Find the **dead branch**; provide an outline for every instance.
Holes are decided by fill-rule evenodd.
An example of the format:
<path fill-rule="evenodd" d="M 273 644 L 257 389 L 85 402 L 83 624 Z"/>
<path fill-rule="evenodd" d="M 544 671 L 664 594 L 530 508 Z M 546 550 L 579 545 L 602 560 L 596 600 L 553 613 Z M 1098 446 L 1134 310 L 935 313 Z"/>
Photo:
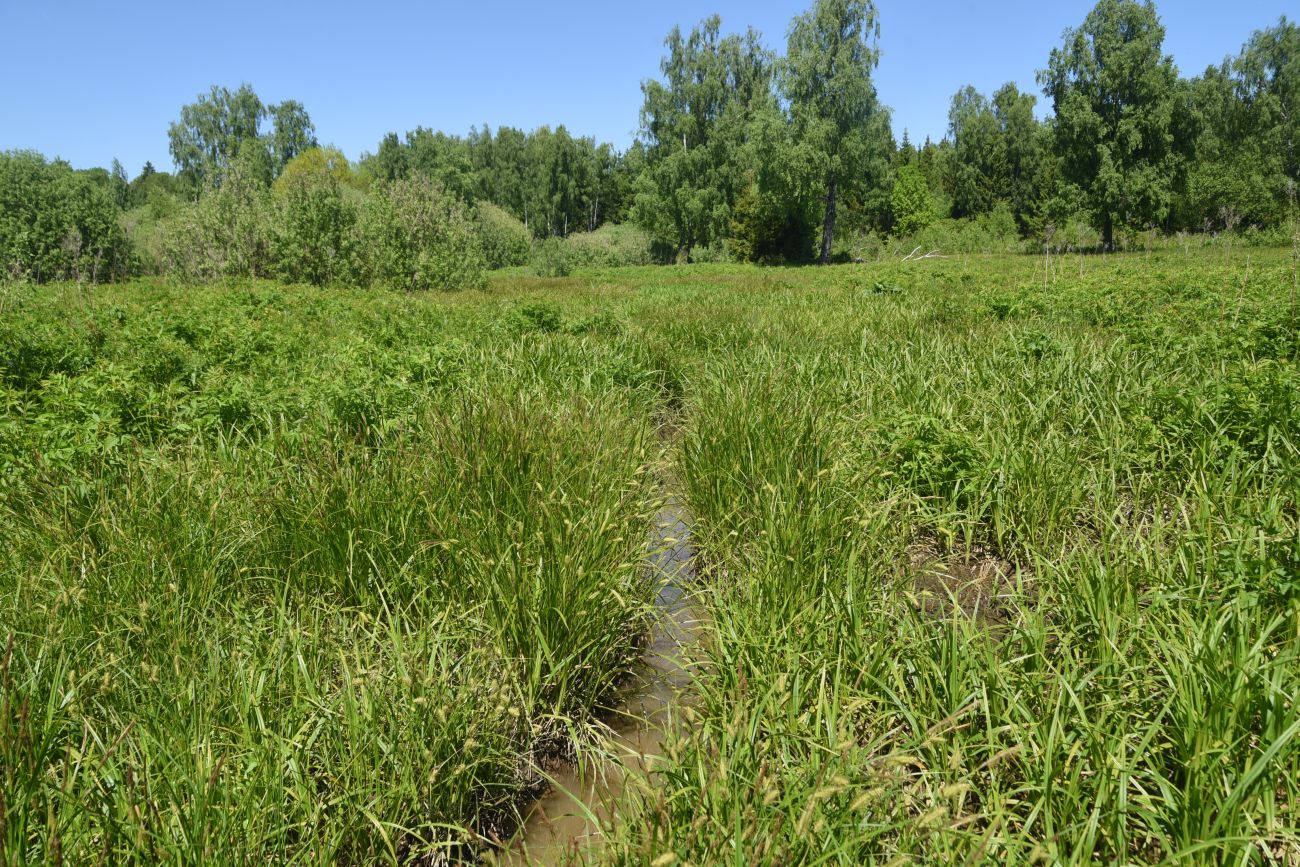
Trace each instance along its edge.
<path fill-rule="evenodd" d="M 948 258 L 945 256 L 941 255 L 937 249 L 919 256 L 915 255 L 923 248 L 919 246 L 912 251 L 907 256 L 903 257 L 902 261 L 919 261 L 934 258 Z"/>

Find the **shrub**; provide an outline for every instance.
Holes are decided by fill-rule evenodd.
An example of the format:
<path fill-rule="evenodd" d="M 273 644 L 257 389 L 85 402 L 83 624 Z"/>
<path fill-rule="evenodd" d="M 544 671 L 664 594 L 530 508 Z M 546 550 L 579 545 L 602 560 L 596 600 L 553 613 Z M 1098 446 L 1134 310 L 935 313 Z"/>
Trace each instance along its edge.
<path fill-rule="evenodd" d="M 164 260 L 163 245 L 165 236 L 164 225 L 153 213 L 148 206 L 140 206 L 122 214 L 121 223 L 133 255 L 132 270 L 138 274 L 162 274 Z"/>
<path fill-rule="evenodd" d="M 41 155 L 28 151 L 0 152 L 0 275 L 40 282 L 62 279 L 101 281 L 125 275 L 130 266 L 129 243 L 119 220 L 119 211 L 109 187 L 61 162 L 47 163 Z"/>
<path fill-rule="evenodd" d="M 270 220 L 271 206 L 269 189 L 263 181 L 256 166 L 240 157 L 233 165 L 221 185 L 204 193 L 199 201 L 183 208 L 172 218 L 167 220 L 162 230 L 161 250 L 163 269 L 181 278 L 200 282 L 221 278 L 256 277 L 269 276 L 272 270 Z"/>
<path fill-rule="evenodd" d="M 577 267 L 625 267 L 667 263 L 673 260 L 674 252 L 658 241 L 645 229 L 631 224 L 608 224 L 591 232 L 574 234 L 564 238 L 550 238 L 534 247 L 532 271 L 539 276 L 554 277 L 568 276 Z M 717 261 L 718 252 L 697 246 L 694 256 L 695 261 Z"/>
<path fill-rule="evenodd" d="M 871 261 L 880 257 L 886 246 L 884 240 L 874 230 L 867 229 L 859 231 L 838 232 L 834 240 L 833 260 L 838 262 Z"/>
<path fill-rule="evenodd" d="M 1043 242 L 1048 244 L 1054 251 L 1067 250 L 1071 251 L 1096 249 L 1101 246 L 1101 234 L 1082 216 L 1076 215 L 1064 221 L 1061 225 L 1048 227 L 1044 232 Z"/>
<path fill-rule="evenodd" d="M 477 225 L 485 260 L 489 269 L 497 269 L 523 265 L 528 262 L 531 248 L 531 235 L 523 223 L 502 208 L 487 202 L 480 202 L 476 208 Z"/>
<path fill-rule="evenodd" d="M 661 252 L 656 250 L 656 245 L 650 233 L 637 226 L 629 224 L 618 225 L 608 224 L 591 232 L 571 234 L 566 240 L 574 265 L 589 267 L 618 267 L 654 264 L 665 260 Z"/>
<path fill-rule="evenodd" d="M 475 226 L 462 203 L 426 178 L 415 177 L 396 181 L 379 187 L 368 199 L 361 215 L 361 236 L 367 258 L 364 269 L 370 283 L 408 290 L 437 288 L 451 290 L 485 286 L 487 265 Z"/>
<path fill-rule="evenodd" d="M 727 263 L 733 261 L 733 257 L 730 252 L 728 244 L 720 241 L 712 244 L 694 247 L 691 254 L 690 262 L 698 264 L 717 263 Z"/>
<path fill-rule="evenodd" d="M 560 238 L 549 238 L 536 245 L 532 265 L 533 274 L 543 277 L 565 277 L 570 275 L 575 266 L 570 245 L 567 240 Z"/>
<path fill-rule="evenodd" d="M 994 211 L 971 218 L 938 220 L 907 236 L 897 237 L 892 245 L 893 251 L 904 254 L 920 246 L 923 252 L 937 250 L 943 253 L 1007 253 L 1020 251 L 1023 247 L 1013 215 L 1005 204 L 999 204 Z"/>
<path fill-rule="evenodd" d="M 342 154 L 332 149 L 313 148 L 291 161 L 274 186 L 274 223 L 271 235 L 277 273 L 285 280 L 319 285 L 355 281 L 356 224 L 358 212 L 356 182 Z"/>

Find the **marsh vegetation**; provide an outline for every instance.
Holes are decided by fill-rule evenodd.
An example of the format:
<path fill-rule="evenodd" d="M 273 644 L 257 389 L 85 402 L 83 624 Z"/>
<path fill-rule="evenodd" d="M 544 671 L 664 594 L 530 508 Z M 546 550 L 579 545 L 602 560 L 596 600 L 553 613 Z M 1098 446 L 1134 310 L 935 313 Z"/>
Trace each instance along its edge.
<path fill-rule="evenodd" d="M 1291 863 L 1295 858 L 1300 726 L 1297 323 L 1290 252 L 1174 252 L 1061 260 L 988 256 L 808 270 L 726 266 L 581 272 L 568 280 L 498 277 L 484 294 L 394 295 L 245 283 L 196 290 L 142 282 L 87 292 L 75 285 L 6 289 L 3 332 L 3 684 L 4 857 L 9 861 L 401 861 L 470 857 L 507 838 L 555 769 L 590 745 L 654 622 L 656 581 L 645 560 L 668 475 L 679 486 L 696 552 L 692 598 L 709 623 L 692 654 L 689 723 L 667 738 L 652 786 L 626 785 L 591 858 L 615 863 L 828 862 L 967 860 Z"/>

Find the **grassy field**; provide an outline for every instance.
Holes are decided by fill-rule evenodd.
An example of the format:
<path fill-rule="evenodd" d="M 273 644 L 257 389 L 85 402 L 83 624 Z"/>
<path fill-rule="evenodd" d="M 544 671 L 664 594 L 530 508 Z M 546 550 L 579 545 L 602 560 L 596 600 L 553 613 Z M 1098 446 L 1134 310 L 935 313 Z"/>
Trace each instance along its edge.
<path fill-rule="evenodd" d="M 653 785 L 629 788 L 593 861 L 619 864 L 1106 863 L 1300 864 L 1300 310 L 1292 251 L 1250 250 L 1053 259 L 971 257 L 812 270 L 709 266 L 590 271 L 554 281 L 501 275 L 485 293 L 403 295 L 242 284 L 216 289 L 149 284 L 0 290 L 0 863 L 429 863 L 473 857 L 510 830 L 544 784 L 537 768 L 563 758 L 636 659 L 656 592 L 644 566 L 648 533 L 672 479 L 693 518 L 700 602 L 710 616 L 693 706 Z"/>

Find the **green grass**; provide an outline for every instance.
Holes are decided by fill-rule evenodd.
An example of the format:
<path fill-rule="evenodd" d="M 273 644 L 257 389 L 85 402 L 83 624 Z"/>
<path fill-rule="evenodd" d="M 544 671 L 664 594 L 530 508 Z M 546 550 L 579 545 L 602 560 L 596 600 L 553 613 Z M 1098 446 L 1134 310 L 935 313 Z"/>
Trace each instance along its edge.
<path fill-rule="evenodd" d="M 681 484 L 701 562 L 698 593 L 711 619 L 693 708 L 653 784 L 629 789 L 593 862 L 633 864 L 1086 863 L 1300 864 L 1300 316 L 1290 296 L 1290 252 L 1252 250 L 1250 261 L 1173 250 L 1142 257 L 983 257 L 807 270 L 721 266 L 588 270 L 564 280 L 503 276 L 487 292 L 433 297 L 244 285 L 201 289 L 154 285 L 6 289 L 0 340 L 0 635 L 7 639 L 0 710 L 0 862 L 389 863 L 474 852 L 482 835 L 505 833 L 539 783 L 533 761 L 565 751 L 634 660 L 654 596 L 642 560 L 665 478 Z"/>

